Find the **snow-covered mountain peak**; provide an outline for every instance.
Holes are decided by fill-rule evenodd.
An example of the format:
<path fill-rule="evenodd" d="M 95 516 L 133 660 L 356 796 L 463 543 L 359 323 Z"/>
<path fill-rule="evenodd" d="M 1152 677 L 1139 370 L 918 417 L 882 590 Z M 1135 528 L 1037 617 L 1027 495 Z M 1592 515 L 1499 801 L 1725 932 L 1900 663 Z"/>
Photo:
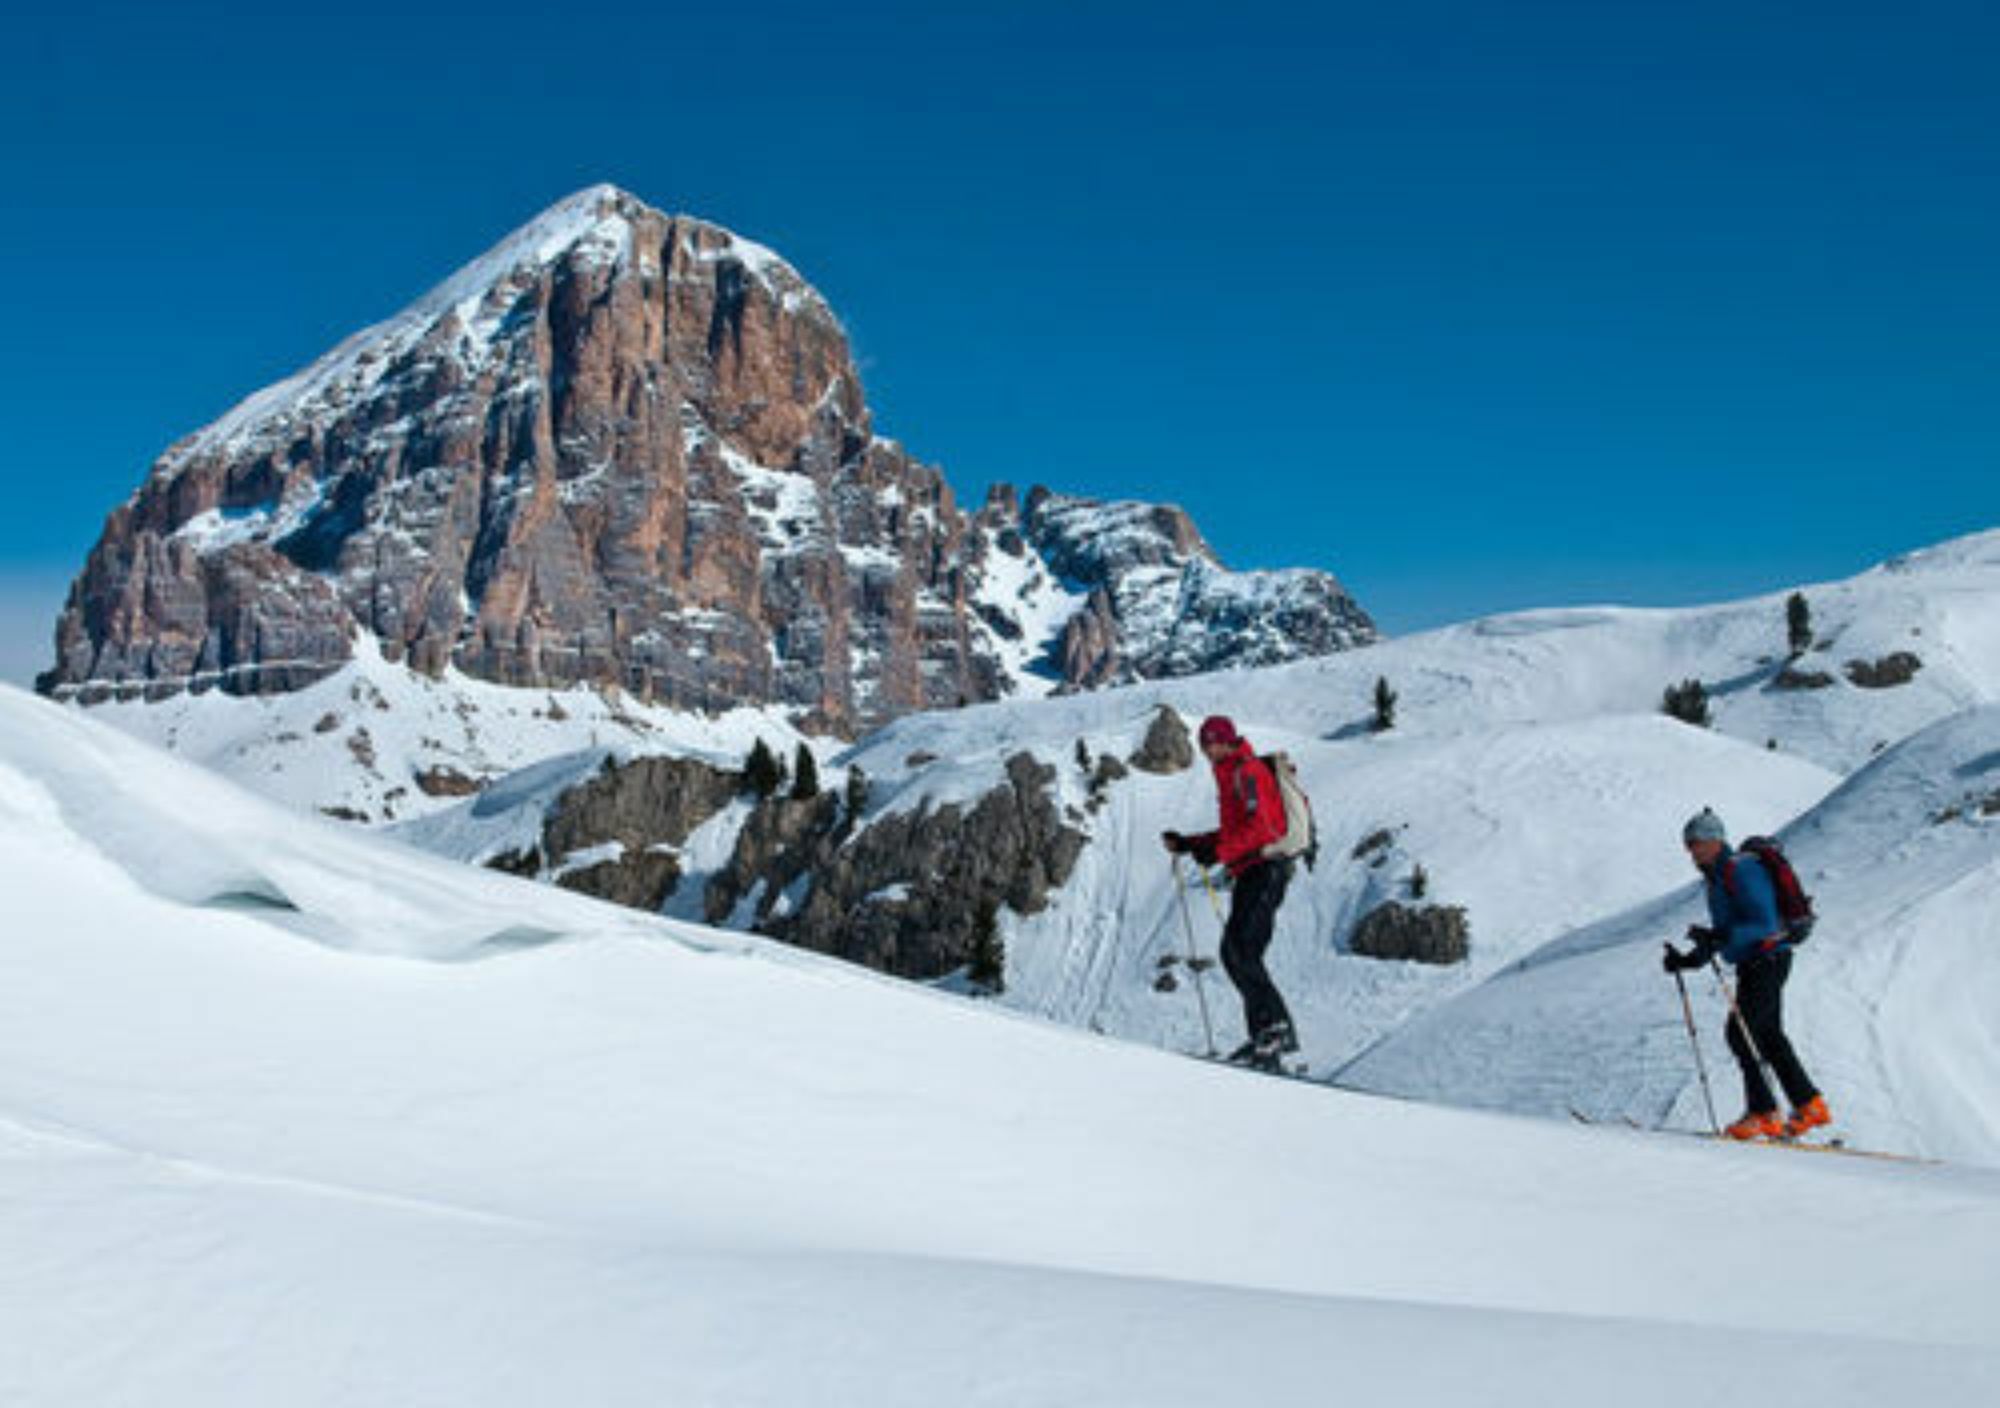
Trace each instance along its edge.
<path fill-rule="evenodd" d="M 163 457 L 161 469 L 168 474 L 204 455 L 283 436 L 303 422 L 328 413 L 372 390 L 386 369 L 452 319 L 446 352 L 474 374 L 492 361 L 496 334 L 531 277 L 566 259 L 582 266 L 616 267 L 634 256 L 635 229 L 648 217 L 665 225 L 698 263 L 732 261 L 795 308 L 807 302 L 832 317 L 823 300 L 788 263 L 766 247 L 700 218 L 667 216 L 618 186 L 600 182 L 559 200 L 456 271 L 393 317 L 359 331 L 298 373 L 249 396 L 211 424 L 176 443 Z M 638 251 L 645 273 L 661 276 L 661 250 Z"/>
<path fill-rule="evenodd" d="M 474 677 L 536 688 L 605 683 L 691 711 L 783 701 L 814 730 L 848 732 L 907 711 L 1040 689 L 1313 655 L 1373 638 L 1365 615 L 1324 573 L 1295 594 L 1273 628 L 1238 634 L 1240 594 L 1185 572 L 1213 557 L 1179 509 L 1050 501 L 1046 515 L 1055 552 L 1104 593 L 1086 614 L 1061 565 L 1029 564 L 1010 489 L 1006 510 L 962 512 L 941 473 L 875 432 L 848 336 L 822 297 L 773 251 L 703 220 L 665 214 L 612 185 L 595 185 L 559 201 L 413 303 L 174 446 L 106 527 L 57 628 L 57 661 L 41 687 L 89 703 L 130 692 L 298 690 L 344 667 L 364 634 L 432 678 L 451 665 Z M 1051 666 L 1050 636 L 1080 618 Z M 1201 628 L 1171 642 L 1183 618 Z"/>

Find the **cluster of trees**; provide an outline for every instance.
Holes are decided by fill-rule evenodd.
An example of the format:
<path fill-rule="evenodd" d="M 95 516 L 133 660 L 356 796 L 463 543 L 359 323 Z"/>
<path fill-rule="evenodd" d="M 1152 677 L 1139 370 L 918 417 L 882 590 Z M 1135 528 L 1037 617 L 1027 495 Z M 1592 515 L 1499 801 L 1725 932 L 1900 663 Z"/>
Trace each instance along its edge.
<path fill-rule="evenodd" d="M 1670 716 L 1695 726 L 1708 727 L 1712 720 L 1709 695 L 1700 679 L 1688 679 L 1666 688 L 1662 702 L 1662 711 Z M 1795 591 L 1788 598 L 1786 604 L 1786 635 L 1789 654 L 1793 659 L 1811 649 L 1816 644 L 1809 603 L 1802 593 Z M 1772 739 L 1770 747 L 1777 746 Z"/>
<path fill-rule="evenodd" d="M 770 798 L 785 788 L 788 776 L 784 763 L 760 737 L 752 747 L 745 764 L 744 785 L 760 798 Z M 795 800 L 812 800 L 821 790 L 816 760 L 803 741 L 798 745 L 790 775 L 790 796 Z"/>
<path fill-rule="evenodd" d="M 1663 695 L 1662 710 L 1670 716 L 1697 727 L 1708 727 L 1711 721 L 1709 702 L 1705 687 L 1699 679 L 1688 679 L 1676 685 L 1669 685 Z"/>

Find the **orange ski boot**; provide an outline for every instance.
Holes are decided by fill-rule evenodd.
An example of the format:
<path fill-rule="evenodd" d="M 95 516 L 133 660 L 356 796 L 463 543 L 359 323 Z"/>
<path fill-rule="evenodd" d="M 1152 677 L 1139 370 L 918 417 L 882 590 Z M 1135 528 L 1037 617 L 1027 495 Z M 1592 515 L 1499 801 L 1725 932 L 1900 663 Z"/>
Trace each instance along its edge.
<path fill-rule="evenodd" d="M 1785 1126 L 1785 1135 L 1789 1138 L 1797 1138 L 1811 1130 L 1829 1124 L 1831 1116 L 1823 1096 L 1817 1095 L 1796 1109 Z"/>
<path fill-rule="evenodd" d="M 1774 1111 L 1760 1112 L 1749 1112 L 1727 1127 L 1723 1132 L 1730 1139 L 1745 1141 L 1763 1138 L 1782 1138 L 1787 1127 Z"/>

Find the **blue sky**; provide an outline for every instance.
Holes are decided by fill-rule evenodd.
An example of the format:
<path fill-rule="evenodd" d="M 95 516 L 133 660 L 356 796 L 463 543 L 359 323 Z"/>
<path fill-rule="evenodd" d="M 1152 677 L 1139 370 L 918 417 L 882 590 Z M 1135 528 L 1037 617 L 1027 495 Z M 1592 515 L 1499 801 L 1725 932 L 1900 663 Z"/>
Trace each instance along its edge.
<path fill-rule="evenodd" d="M 601 179 L 773 245 L 826 293 L 853 333 L 880 428 L 940 465 L 966 498 L 996 479 L 1183 503 L 1232 565 L 1330 567 L 1392 631 L 1539 603 L 1713 600 L 1856 571 L 1891 553 L 2000 522 L 2000 19 L 1974 4 L 1203 4 L 828 5 L 292 6 L 254 17 L 191 0 L 168 6 L 80 5 L 12 20 L 0 64 L 0 253 L 10 274 L 0 368 L 8 510 L 0 519 L 0 635 L 42 662 L 47 618 L 103 520 L 167 443 L 412 298 L 556 198 Z"/>

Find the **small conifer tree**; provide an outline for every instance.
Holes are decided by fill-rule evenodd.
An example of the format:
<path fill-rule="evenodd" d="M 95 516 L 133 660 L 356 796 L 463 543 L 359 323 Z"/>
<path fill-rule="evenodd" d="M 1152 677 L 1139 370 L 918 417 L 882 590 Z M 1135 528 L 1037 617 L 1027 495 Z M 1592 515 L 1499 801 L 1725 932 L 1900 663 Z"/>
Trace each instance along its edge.
<path fill-rule="evenodd" d="M 845 805 L 847 818 L 850 822 L 857 821 L 866 808 L 870 791 L 870 782 L 864 770 L 857 766 L 849 768 L 845 785 Z"/>
<path fill-rule="evenodd" d="M 783 770 L 776 756 L 760 737 L 754 744 L 746 760 L 744 779 L 746 787 L 760 798 L 767 798 L 775 794 L 783 782 Z"/>
<path fill-rule="evenodd" d="M 1708 727 L 1711 721 L 1708 697 L 1704 686 L 1699 679 L 1690 679 L 1667 688 L 1663 697 L 1662 710 L 1670 716 L 1697 727 Z"/>
<path fill-rule="evenodd" d="M 1426 897 L 1428 890 L 1429 878 L 1426 869 L 1419 863 L 1412 873 L 1409 884 L 1411 897 L 1419 900 Z"/>
<path fill-rule="evenodd" d="M 1395 728 L 1395 711 L 1398 697 L 1385 678 L 1378 678 L 1374 694 L 1374 714 L 1371 726 L 1375 732 L 1383 732 Z"/>
<path fill-rule="evenodd" d="M 820 786 L 815 757 L 805 743 L 801 741 L 796 748 L 791 796 L 795 800 L 805 801 L 813 799 L 819 794 Z"/>
<path fill-rule="evenodd" d="M 1788 646 L 1794 655 L 1802 654 L 1813 646 L 1814 638 L 1809 605 L 1803 594 L 1795 591 L 1787 600 Z"/>
<path fill-rule="evenodd" d="M 999 931 L 997 900 L 983 899 L 975 911 L 968 961 L 967 977 L 972 983 L 994 994 L 1004 992 L 1005 955 L 1004 944 Z"/>

